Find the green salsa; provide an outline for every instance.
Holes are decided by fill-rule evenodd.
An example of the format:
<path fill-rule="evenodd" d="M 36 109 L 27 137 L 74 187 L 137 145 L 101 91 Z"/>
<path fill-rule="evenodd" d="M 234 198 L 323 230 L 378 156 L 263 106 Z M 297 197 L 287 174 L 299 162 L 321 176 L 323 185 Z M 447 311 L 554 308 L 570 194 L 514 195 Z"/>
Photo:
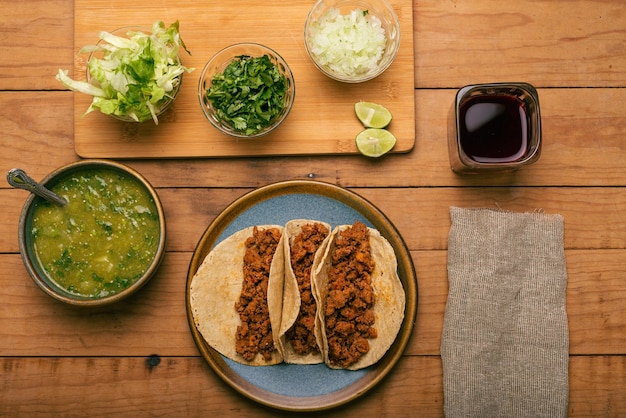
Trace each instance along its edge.
<path fill-rule="evenodd" d="M 32 235 L 35 250 L 42 266 L 50 278 L 70 293 L 93 298 L 101 298 L 118 293 L 137 281 L 151 264 L 157 251 L 160 238 L 159 218 L 156 204 L 150 194 L 141 183 L 132 177 L 116 170 L 103 168 L 79 171 L 68 176 L 50 188 L 69 202 L 64 208 L 42 201 L 35 206 L 32 222 Z"/>

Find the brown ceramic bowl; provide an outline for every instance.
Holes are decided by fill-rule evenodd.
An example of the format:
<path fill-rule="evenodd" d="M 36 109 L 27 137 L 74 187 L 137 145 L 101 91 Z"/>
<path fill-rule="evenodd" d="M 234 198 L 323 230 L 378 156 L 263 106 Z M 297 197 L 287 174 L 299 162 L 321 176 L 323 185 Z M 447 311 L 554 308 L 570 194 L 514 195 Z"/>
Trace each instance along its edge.
<path fill-rule="evenodd" d="M 42 184 L 68 200 L 68 204 L 62 207 L 51 204 L 40 197 L 31 195 L 27 198 L 19 220 L 19 245 L 24 264 L 30 276 L 40 289 L 53 298 L 71 305 L 90 307 L 107 305 L 121 300 L 135 293 L 151 279 L 157 270 L 165 252 L 165 217 L 160 200 L 155 190 L 145 178 L 133 169 L 115 162 L 102 160 L 83 160 L 57 169 L 42 180 Z"/>

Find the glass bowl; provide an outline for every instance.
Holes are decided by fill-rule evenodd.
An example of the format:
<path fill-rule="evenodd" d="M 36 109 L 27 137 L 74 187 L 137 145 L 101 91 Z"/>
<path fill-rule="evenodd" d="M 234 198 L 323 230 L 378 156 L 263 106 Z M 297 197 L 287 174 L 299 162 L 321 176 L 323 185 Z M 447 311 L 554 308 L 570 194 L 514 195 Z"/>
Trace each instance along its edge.
<path fill-rule="evenodd" d="M 133 295 L 154 276 L 165 254 L 166 227 L 164 211 L 156 191 L 144 177 L 134 170 L 120 163 L 104 160 L 82 160 L 59 168 L 44 178 L 40 183 L 68 201 L 66 206 L 56 206 L 33 194 L 26 199 L 19 220 L 18 238 L 21 255 L 28 274 L 42 291 L 56 300 L 79 307 L 98 307 L 114 303 Z"/>
<path fill-rule="evenodd" d="M 448 148 L 451 169 L 458 174 L 501 171 L 513 171 L 537 161 L 540 156 L 542 143 L 540 110 L 538 93 L 532 85 L 522 82 L 506 82 L 469 85 L 462 88 L 458 91 L 449 113 L 448 130 Z"/>
<path fill-rule="evenodd" d="M 200 106 L 207 120 L 222 133 L 238 138 L 257 138 L 267 134 L 280 126 L 290 113 L 295 97 L 295 84 L 293 75 L 286 61 L 275 51 L 268 47 L 254 43 L 239 43 L 227 47 L 218 52 L 207 62 L 199 78 L 198 95 Z M 237 81 L 237 87 L 229 92 L 227 98 L 220 94 L 221 85 L 224 74 L 229 72 L 229 66 L 243 66 L 245 61 L 250 66 L 254 67 L 257 59 L 264 61 L 264 68 L 271 68 L 274 75 L 274 80 L 270 86 L 266 83 L 259 86 L 250 86 L 248 78 Z M 261 88 L 277 90 L 271 96 L 271 100 L 267 99 L 259 100 L 255 99 L 249 100 L 253 93 L 258 93 Z M 259 122 L 251 110 L 257 105 L 256 111 L 263 113 L 265 118 Z M 249 87 L 252 93 L 245 95 L 241 92 Z M 228 110 L 235 107 L 241 108 L 233 113 Z M 251 121 L 243 124 L 240 120 Z M 269 59 L 269 64 L 264 58 Z M 231 95 L 233 90 L 237 92 Z"/>
<path fill-rule="evenodd" d="M 107 113 L 110 117 L 126 122 L 144 122 L 148 120 L 153 120 L 158 125 L 158 117 L 166 111 L 174 102 L 181 88 L 184 72 L 188 70 L 182 66 L 182 61 L 177 53 L 176 60 L 168 63 L 168 68 L 175 66 L 180 66 L 182 70 L 177 76 L 172 79 L 170 84 L 165 86 L 165 96 L 155 103 L 150 103 L 153 107 L 154 115 L 149 112 L 134 116 L 122 115 L 112 113 Z M 91 72 L 92 60 L 102 60 L 107 52 L 107 44 L 110 44 L 104 39 L 100 39 L 89 56 L 87 63 L 86 74 L 87 82 L 99 87 L 99 83 Z M 119 37 L 130 37 L 137 32 L 151 36 L 155 36 L 150 28 L 133 26 L 119 28 L 109 33 Z M 142 92 L 143 99 L 148 100 L 152 99 L 151 93 L 146 93 Z"/>
<path fill-rule="evenodd" d="M 386 0 L 318 0 L 308 14 L 304 28 L 304 40 L 307 53 L 314 64 L 322 73 L 331 78 L 345 83 L 358 83 L 368 81 L 382 74 L 392 63 L 399 49 L 400 43 L 400 25 L 395 11 Z"/>

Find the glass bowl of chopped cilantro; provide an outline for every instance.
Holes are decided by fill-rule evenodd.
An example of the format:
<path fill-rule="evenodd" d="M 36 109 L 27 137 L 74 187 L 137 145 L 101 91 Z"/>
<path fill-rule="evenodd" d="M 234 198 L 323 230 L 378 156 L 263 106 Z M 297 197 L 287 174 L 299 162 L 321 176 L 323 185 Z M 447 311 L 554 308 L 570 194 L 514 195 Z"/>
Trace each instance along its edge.
<path fill-rule="evenodd" d="M 194 71 L 182 64 L 179 54 L 181 48 L 186 49 L 179 32 L 179 23 L 175 22 L 168 27 L 161 21 L 155 21 L 151 28 L 133 27 L 121 28 L 110 32 L 100 31 L 98 44 L 81 48 L 80 53 L 90 53 L 87 63 L 86 81 L 76 80 L 69 77 L 67 70 L 60 69 L 56 77 L 65 87 L 71 90 L 93 96 L 92 102 L 85 114 L 96 110 L 120 120 L 131 122 L 143 122 L 151 119 L 158 125 L 158 118 L 174 101 L 180 89 L 184 73 Z"/>
<path fill-rule="evenodd" d="M 368 81 L 382 74 L 392 63 L 398 51 L 400 43 L 400 25 L 395 11 L 386 0 L 318 0 L 309 13 L 305 22 L 304 33 L 305 46 L 310 59 L 321 72 L 331 78 L 345 83 L 358 83 Z"/>
<path fill-rule="evenodd" d="M 211 124 L 224 134 L 239 138 L 256 138 L 267 134 L 277 128 L 287 117 L 292 107 L 295 96 L 295 87 L 293 75 L 286 61 L 276 52 L 270 48 L 256 43 L 239 43 L 227 47 L 216 53 L 206 64 L 200 76 L 198 87 L 198 95 L 202 111 Z"/>

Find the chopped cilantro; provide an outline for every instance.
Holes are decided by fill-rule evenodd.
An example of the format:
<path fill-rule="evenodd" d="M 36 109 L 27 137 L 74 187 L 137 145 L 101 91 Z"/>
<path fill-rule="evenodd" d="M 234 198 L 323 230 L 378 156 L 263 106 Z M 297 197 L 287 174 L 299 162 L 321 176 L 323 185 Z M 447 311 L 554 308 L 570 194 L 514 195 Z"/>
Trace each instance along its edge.
<path fill-rule="evenodd" d="M 241 55 L 234 58 L 222 73 L 216 74 L 213 78 L 211 87 L 206 91 L 206 98 L 212 102 L 218 119 L 227 123 L 236 131 L 248 136 L 253 135 L 272 124 L 276 118 L 282 113 L 285 106 L 285 99 L 289 86 L 289 80 L 272 61 L 268 55 L 253 57 L 246 55 Z"/>

